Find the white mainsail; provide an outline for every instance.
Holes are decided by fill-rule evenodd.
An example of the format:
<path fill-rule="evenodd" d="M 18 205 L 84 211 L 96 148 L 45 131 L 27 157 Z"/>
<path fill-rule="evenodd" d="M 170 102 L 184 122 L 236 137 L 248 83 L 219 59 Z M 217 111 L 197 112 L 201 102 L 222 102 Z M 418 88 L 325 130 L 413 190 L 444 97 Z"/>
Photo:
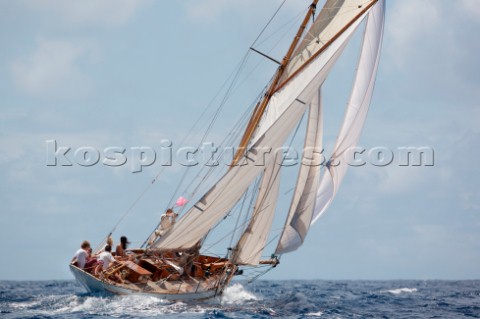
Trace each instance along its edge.
<path fill-rule="evenodd" d="M 358 143 L 359 137 L 363 127 L 372 97 L 379 60 L 384 26 L 385 1 L 381 0 L 374 6 L 373 10 L 369 13 L 365 30 L 361 53 L 358 64 L 357 71 L 352 92 L 347 107 L 343 123 L 332 154 L 329 162 L 337 165 L 327 165 L 327 170 L 322 176 L 316 199 L 315 209 L 312 224 L 322 215 L 333 199 L 346 173 L 350 154 L 348 152 Z"/>
<path fill-rule="evenodd" d="M 307 126 L 307 132 L 304 145 L 304 153 L 289 211 L 284 229 L 281 236 L 276 249 L 275 254 L 280 254 L 289 252 L 294 250 L 301 246 L 309 229 L 314 207 L 316 192 L 320 176 L 322 144 L 322 137 L 323 133 L 322 126 L 322 109 L 320 93 L 319 91 L 310 104 L 308 121 Z"/>

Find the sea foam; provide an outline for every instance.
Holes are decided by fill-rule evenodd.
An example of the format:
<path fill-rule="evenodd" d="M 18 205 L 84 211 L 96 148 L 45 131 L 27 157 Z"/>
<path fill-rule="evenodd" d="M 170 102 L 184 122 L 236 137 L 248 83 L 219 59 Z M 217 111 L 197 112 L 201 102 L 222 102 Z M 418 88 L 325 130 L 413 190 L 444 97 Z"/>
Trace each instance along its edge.
<path fill-rule="evenodd" d="M 399 288 L 395 289 L 387 290 L 387 292 L 391 293 L 396 295 L 404 293 L 412 293 L 417 292 L 417 289 L 415 288 Z"/>
<path fill-rule="evenodd" d="M 240 283 L 236 283 L 231 286 L 227 287 L 224 291 L 221 300 L 221 304 L 223 305 L 236 304 L 234 305 L 242 304 L 248 301 L 259 300 L 256 296 L 246 290 Z"/>

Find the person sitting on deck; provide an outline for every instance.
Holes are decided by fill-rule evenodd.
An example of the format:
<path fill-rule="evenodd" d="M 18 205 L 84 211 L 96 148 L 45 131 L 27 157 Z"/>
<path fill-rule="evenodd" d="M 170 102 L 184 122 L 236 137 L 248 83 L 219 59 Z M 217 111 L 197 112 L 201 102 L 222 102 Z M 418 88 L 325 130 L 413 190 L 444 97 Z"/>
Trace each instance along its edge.
<path fill-rule="evenodd" d="M 87 263 L 88 255 L 88 251 L 90 248 L 90 243 L 86 240 L 82 242 L 81 247 L 76 253 L 72 261 L 78 268 L 83 269 L 85 268 L 85 264 Z"/>
<path fill-rule="evenodd" d="M 105 246 L 105 251 L 99 254 L 98 256 L 98 260 L 99 264 L 95 270 L 95 274 L 99 274 L 102 269 L 103 271 L 107 270 L 111 263 L 112 263 L 116 260 L 115 259 L 111 253 L 111 248 L 110 244 Z"/>
<path fill-rule="evenodd" d="M 95 270 L 95 275 L 98 276 L 101 274 L 101 271 L 106 271 L 110 266 L 116 260 L 111 253 L 111 249 L 112 249 L 110 245 L 106 245 L 104 251 L 98 255 L 98 265 Z M 118 272 L 115 272 L 117 273 L 113 274 L 115 278 L 118 282 L 123 283 L 123 280 Z"/>
<path fill-rule="evenodd" d="M 123 259 L 128 259 L 129 256 L 127 255 L 126 250 L 128 246 L 130 243 L 127 238 L 126 236 L 121 236 L 120 240 L 120 244 L 116 245 L 115 256 L 119 257 Z"/>
<path fill-rule="evenodd" d="M 88 248 L 87 253 L 88 251 L 87 261 L 84 267 L 84 270 L 90 273 L 92 273 L 95 269 L 98 263 L 95 255 L 92 255 L 92 248 Z"/>

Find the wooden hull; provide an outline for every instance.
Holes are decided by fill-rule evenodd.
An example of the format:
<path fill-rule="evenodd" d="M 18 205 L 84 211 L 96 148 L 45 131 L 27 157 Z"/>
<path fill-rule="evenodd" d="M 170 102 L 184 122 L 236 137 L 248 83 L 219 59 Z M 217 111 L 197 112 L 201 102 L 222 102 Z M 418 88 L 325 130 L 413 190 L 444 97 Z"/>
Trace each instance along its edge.
<path fill-rule="evenodd" d="M 94 276 L 71 264 L 70 269 L 78 283 L 84 287 L 89 293 L 99 293 L 121 295 L 139 294 L 143 295 L 152 296 L 165 300 L 176 301 L 203 300 L 213 298 L 220 295 L 228 284 L 232 276 L 227 276 L 223 278 L 214 278 L 201 282 L 195 286 L 186 281 L 179 281 L 175 283 L 168 283 L 168 287 L 161 287 L 152 282 L 143 285 L 133 285 L 121 284 L 102 280 Z M 157 288 L 159 289 L 152 289 L 152 287 Z"/>

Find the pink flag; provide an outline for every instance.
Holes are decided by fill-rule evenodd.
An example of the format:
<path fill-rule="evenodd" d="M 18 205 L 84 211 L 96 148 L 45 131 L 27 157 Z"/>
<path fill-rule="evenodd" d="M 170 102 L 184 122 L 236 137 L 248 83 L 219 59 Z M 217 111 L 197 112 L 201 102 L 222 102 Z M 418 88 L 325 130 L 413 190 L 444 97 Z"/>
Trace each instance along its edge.
<path fill-rule="evenodd" d="M 180 196 L 177 200 L 175 204 L 177 205 L 175 206 L 184 206 L 188 201 L 187 199 L 182 196 Z"/>

